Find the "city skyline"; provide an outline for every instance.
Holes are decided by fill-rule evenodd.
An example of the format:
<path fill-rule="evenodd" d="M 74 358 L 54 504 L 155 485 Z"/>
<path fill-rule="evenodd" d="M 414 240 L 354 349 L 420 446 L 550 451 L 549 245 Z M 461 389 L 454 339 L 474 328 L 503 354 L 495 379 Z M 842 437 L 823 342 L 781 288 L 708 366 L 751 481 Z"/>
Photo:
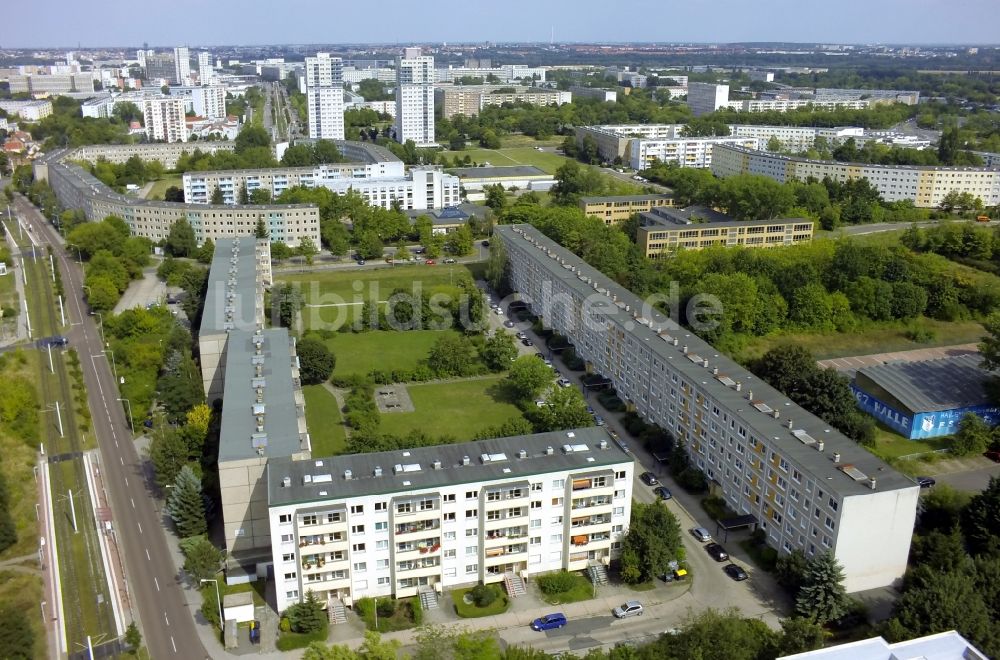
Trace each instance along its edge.
<path fill-rule="evenodd" d="M 397 43 L 401 47 L 410 43 L 471 42 L 571 42 L 654 42 L 711 43 L 754 42 L 947 44 L 996 42 L 995 21 L 1000 12 L 994 0 L 967 0 L 961 3 L 946 3 L 941 0 L 847 0 L 804 9 L 800 0 L 767 0 L 751 4 L 736 0 L 698 1 L 670 7 L 647 0 L 629 0 L 614 7 L 619 21 L 598 20 L 597 12 L 607 13 L 607 7 L 591 0 L 550 2 L 542 6 L 522 0 L 513 0 L 501 6 L 472 6 L 452 0 L 435 0 L 422 12 L 413 12 L 411 4 L 390 0 L 380 5 L 380 16 L 406 16 L 406 21 L 381 21 L 364 6 L 333 6 L 313 0 L 289 3 L 283 13 L 268 13 L 268 21 L 257 20 L 266 7 L 259 3 L 235 13 L 225 5 L 208 5 L 182 0 L 171 6 L 171 15 L 185 15 L 189 10 L 201 20 L 169 23 L 156 12 L 135 13 L 133 5 L 122 0 L 107 0 L 98 14 L 84 3 L 57 0 L 47 5 L 29 5 L 20 9 L 22 21 L 0 25 L 0 48 L 28 48 L 130 46 L 148 41 L 206 46 L 329 43 Z M 466 16 L 469 20 L 441 21 L 441 16 Z M 661 22 L 654 19 L 658 14 L 666 14 Z"/>

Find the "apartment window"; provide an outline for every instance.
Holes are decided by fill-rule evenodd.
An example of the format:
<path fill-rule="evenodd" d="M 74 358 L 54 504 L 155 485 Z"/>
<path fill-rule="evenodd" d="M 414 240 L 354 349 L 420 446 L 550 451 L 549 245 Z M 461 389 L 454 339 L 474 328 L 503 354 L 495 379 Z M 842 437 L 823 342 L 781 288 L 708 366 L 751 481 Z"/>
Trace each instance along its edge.
<path fill-rule="evenodd" d="M 387 538 L 382 540 L 376 540 L 376 550 L 384 550 L 388 549 L 388 542 Z"/>
<path fill-rule="evenodd" d="M 397 504 L 396 508 L 397 514 L 407 514 L 412 513 L 412 503 L 408 502 Z"/>
<path fill-rule="evenodd" d="M 614 491 L 613 497 L 616 499 L 620 499 L 625 497 L 625 489 L 620 489 L 622 490 L 618 490 Z"/>
<path fill-rule="evenodd" d="M 291 599 L 298 598 L 299 594 L 298 590 L 292 590 L 286 592 L 286 598 Z"/>
<path fill-rule="evenodd" d="M 618 480 L 625 479 L 626 477 L 626 471 L 622 470 L 623 471 L 616 471 L 615 474 L 615 479 Z"/>
<path fill-rule="evenodd" d="M 465 535 L 466 537 L 470 537 L 475 536 L 478 534 L 478 530 L 475 528 L 471 528 L 466 530 Z"/>
<path fill-rule="evenodd" d="M 366 572 L 367 568 L 366 562 L 357 562 L 353 564 L 354 572 L 358 573 Z"/>
<path fill-rule="evenodd" d="M 563 479 L 557 479 L 552 481 L 552 487 L 555 489 L 563 489 L 565 486 L 565 480 Z"/>
<path fill-rule="evenodd" d="M 351 505 L 350 511 L 352 515 L 364 515 L 364 505 Z"/>
<path fill-rule="evenodd" d="M 542 525 L 542 520 L 540 519 L 534 519 L 530 521 L 530 527 L 533 528 L 540 528 Z"/>
<path fill-rule="evenodd" d="M 478 496 L 478 492 L 476 491 L 466 491 L 465 496 L 466 499 L 476 499 Z"/>
<path fill-rule="evenodd" d="M 376 532 L 385 531 L 388 529 L 388 523 L 384 521 L 374 523 L 374 529 Z"/>
<path fill-rule="evenodd" d="M 391 581 L 391 577 L 379 577 L 378 579 L 377 577 L 377 582 L 378 586 L 384 586 L 389 585 Z"/>
<path fill-rule="evenodd" d="M 447 503 L 451 503 L 456 501 L 456 495 L 453 493 L 449 494 L 447 494 L 443 496 L 443 501 Z"/>
<path fill-rule="evenodd" d="M 469 510 L 466 510 L 466 516 L 465 514 L 466 519 L 477 519 L 478 517 L 478 509 L 473 509 Z"/>
<path fill-rule="evenodd" d="M 478 546 L 474 545 L 470 546 L 466 546 L 465 551 L 465 553 L 467 556 L 476 554 L 478 550 Z"/>
<path fill-rule="evenodd" d="M 623 532 L 623 525 L 619 524 L 620 525 L 614 525 L 612 528 L 612 532 L 615 533 L 619 533 Z"/>
<path fill-rule="evenodd" d="M 444 514 L 444 520 L 447 522 L 454 522 L 456 519 L 456 513 L 454 512 L 449 512 Z"/>
<path fill-rule="evenodd" d="M 419 502 L 419 510 L 423 511 L 434 510 L 434 504 L 433 500 L 429 499 L 424 499 Z"/>
<path fill-rule="evenodd" d="M 387 511 L 387 502 L 376 502 L 374 505 L 374 510 L 377 512 L 383 512 Z"/>
<path fill-rule="evenodd" d="M 444 558 L 455 558 L 457 553 L 455 549 L 444 550 Z"/>
<path fill-rule="evenodd" d="M 284 579 L 287 580 L 293 580 L 297 578 L 297 572 L 290 572 L 284 574 Z"/>
<path fill-rule="evenodd" d="M 830 498 L 828 504 L 829 502 L 829 506 L 833 511 L 837 511 L 838 507 L 838 503 L 834 498 Z"/>
<path fill-rule="evenodd" d="M 552 518 L 551 524 L 554 525 L 562 525 L 563 523 L 563 516 L 557 516 Z"/>
<path fill-rule="evenodd" d="M 365 527 L 362 523 L 361 525 L 356 525 L 352 526 L 351 530 L 353 534 L 364 534 L 365 532 Z"/>
<path fill-rule="evenodd" d="M 831 530 L 835 529 L 834 528 L 834 523 L 831 517 L 826 517 L 825 522 L 825 527 Z"/>
<path fill-rule="evenodd" d="M 451 531 L 449 532 L 445 532 L 443 536 L 444 540 L 455 540 L 457 536 L 455 531 Z"/>
<path fill-rule="evenodd" d="M 552 506 L 562 506 L 564 502 L 564 498 L 560 497 L 555 497 L 557 498 L 552 498 Z"/>
<path fill-rule="evenodd" d="M 358 544 L 353 544 L 352 548 L 354 552 L 365 552 L 366 548 L 366 544 L 364 543 L 356 543 Z"/>
<path fill-rule="evenodd" d="M 542 506 L 542 502 L 540 501 L 532 501 L 529 508 L 534 509 L 541 508 Z M 554 500 L 552 504 L 555 504 Z"/>
<path fill-rule="evenodd" d="M 292 519 L 292 518 L 291 514 L 281 514 L 279 517 L 279 523 L 290 523 Z"/>
<path fill-rule="evenodd" d="M 387 569 L 389 566 L 389 559 L 380 559 L 376 561 L 376 569 Z"/>
<path fill-rule="evenodd" d="M 531 537 L 530 540 L 530 544 L 533 545 L 537 545 L 541 544 L 542 540 L 540 536 L 535 536 L 537 537 Z"/>
<path fill-rule="evenodd" d="M 302 525 L 316 525 L 318 521 L 317 515 L 311 514 L 303 516 L 302 521 Z"/>
<path fill-rule="evenodd" d="M 550 540 L 550 542 L 555 543 L 561 543 L 563 538 L 563 536 L 560 532 L 559 534 L 555 534 L 551 535 Z"/>
<path fill-rule="evenodd" d="M 294 561 L 295 557 L 294 553 L 287 553 L 282 555 L 282 560 L 287 562 L 290 561 Z"/>
<path fill-rule="evenodd" d="M 466 565 L 465 570 L 466 574 L 474 574 L 478 572 L 478 564 L 468 564 L 470 565 Z"/>
<path fill-rule="evenodd" d="M 613 510 L 613 515 L 618 516 L 623 516 L 624 514 L 624 507 L 615 507 Z"/>
<path fill-rule="evenodd" d="M 292 534 L 285 534 L 281 535 L 281 541 L 282 543 L 286 543 L 293 542 L 294 538 Z"/>
<path fill-rule="evenodd" d="M 542 489 L 542 483 L 540 482 L 536 482 L 531 484 L 531 491 L 534 492 L 541 491 Z"/>

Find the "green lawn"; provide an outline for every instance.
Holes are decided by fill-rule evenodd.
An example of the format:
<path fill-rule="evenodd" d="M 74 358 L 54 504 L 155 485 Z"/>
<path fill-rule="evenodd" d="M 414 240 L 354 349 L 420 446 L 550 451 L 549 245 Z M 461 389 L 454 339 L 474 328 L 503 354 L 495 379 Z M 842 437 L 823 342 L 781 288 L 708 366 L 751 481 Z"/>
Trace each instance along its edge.
<path fill-rule="evenodd" d="M 307 426 L 311 440 L 313 456 L 328 456 L 343 453 L 346 447 L 346 434 L 340 409 L 334 396 L 323 385 L 308 385 L 303 387 Z"/>
<path fill-rule="evenodd" d="M 472 591 L 473 587 L 453 590 L 451 593 L 456 613 L 459 617 L 466 618 L 476 618 L 501 614 L 507 611 L 509 604 L 509 599 L 502 591 L 500 587 L 496 585 L 489 585 L 496 593 L 497 597 L 491 604 L 485 607 L 478 607 L 475 603 L 467 604 L 464 600 L 465 594 Z"/>
<path fill-rule="evenodd" d="M 520 134 L 509 134 L 500 137 L 501 144 L 502 148 L 531 147 L 539 146 L 556 147 L 560 146 L 564 142 L 564 137 L 560 136 L 554 136 L 549 138 L 537 139 L 531 136 Z"/>
<path fill-rule="evenodd" d="M 510 419 L 521 415 L 520 410 L 511 402 L 506 399 L 502 391 L 501 376 L 480 379 L 435 383 L 407 385 L 415 410 L 411 413 L 392 413 L 382 415 L 380 429 L 385 434 L 404 436 L 416 428 L 433 436 L 451 436 L 457 441 L 471 440 L 477 433 L 487 428 L 499 425 Z"/>
<path fill-rule="evenodd" d="M 414 369 L 421 360 L 426 358 L 434 342 L 444 333 L 457 333 L 456 330 L 414 330 L 410 331 L 371 331 L 360 333 L 338 333 L 323 341 L 336 355 L 335 376 L 344 376 L 354 374 L 366 374 L 373 370 Z"/>
<path fill-rule="evenodd" d="M 226 595 L 249 592 L 253 593 L 254 605 L 259 606 L 266 604 L 266 581 L 262 580 L 234 585 L 227 585 L 225 582 L 225 576 L 221 573 L 216 576 L 218 579 L 220 594 L 224 600 Z"/>
<path fill-rule="evenodd" d="M 483 149 L 479 148 L 441 152 L 452 162 L 457 155 L 460 159 L 469 156 L 476 165 L 489 162 L 491 166 L 534 165 L 546 173 L 553 174 L 568 158 L 562 155 L 551 152 L 542 152 L 531 146 L 518 146 L 509 148 L 491 149 Z"/>
<path fill-rule="evenodd" d="M 173 186 L 183 189 L 183 183 L 182 178 L 178 176 L 166 177 L 154 182 L 146 198 L 149 199 L 163 199 L 165 192 L 168 187 Z"/>
<path fill-rule="evenodd" d="M 590 599 L 594 597 L 594 585 L 586 578 L 578 573 L 574 573 L 574 584 L 572 588 L 567 591 L 554 594 L 545 594 L 539 590 L 540 597 L 546 602 L 552 605 L 561 605 Z"/>
<path fill-rule="evenodd" d="M 879 424 L 876 429 L 876 446 L 870 450 L 884 460 L 898 459 L 903 456 L 934 451 L 950 447 L 951 443 L 950 437 L 941 437 L 910 440 L 890 430 Z"/>

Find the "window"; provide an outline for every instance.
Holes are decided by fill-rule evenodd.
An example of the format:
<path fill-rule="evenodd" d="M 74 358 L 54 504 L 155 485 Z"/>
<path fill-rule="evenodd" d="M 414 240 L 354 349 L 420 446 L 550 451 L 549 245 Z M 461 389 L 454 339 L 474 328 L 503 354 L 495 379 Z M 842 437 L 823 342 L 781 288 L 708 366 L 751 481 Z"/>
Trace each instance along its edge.
<path fill-rule="evenodd" d="M 389 566 L 389 559 L 380 559 L 376 561 L 376 569 L 387 569 Z"/>
<path fill-rule="evenodd" d="M 352 515 L 364 515 L 364 505 L 351 505 L 350 511 Z"/>
<path fill-rule="evenodd" d="M 557 550 L 559 551 L 554 551 L 550 553 L 550 560 L 554 562 L 562 561 L 562 550 Z"/>
<path fill-rule="evenodd" d="M 465 554 L 468 556 L 477 554 L 478 550 L 478 546 L 474 545 L 470 546 L 466 546 L 465 550 Z"/>
<path fill-rule="evenodd" d="M 352 526 L 351 530 L 353 534 L 364 534 L 365 532 L 365 527 L 362 523 L 361 525 L 356 525 Z"/>
<path fill-rule="evenodd" d="M 286 598 L 291 599 L 298 598 L 299 594 L 298 590 L 292 590 L 286 592 Z"/>
<path fill-rule="evenodd" d="M 407 514 L 412 513 L 412 504 L 409 502 L 405 502 L 403 503 L 397 504 L 396 509 L 397 514 Z"/>
<path fill-rule="evenodd" d="M 541 482 L 531 483 L 531 491 L 534 492 L 541 491 L 542 489 L 542 484 Z"/>
<path fill-rule="evenodd" d="M 474 574 L 478 572 L 478 564 L 468 564 L 470 565 L 466 565 L 465 570 L 466 574 Z"/>
<path fill-rule="evenodd" d="M 358 544 L 353 544 L 352 548 L 354 552 L 365 552 L 366 548 L 366 544 L 364 543 L 356 543 Z"/>
<path fill-rule="evenodd" d="M 388 550 L 388 542 L 387 538 L 382 540 L 376 540 L 376 550 Z"/>
<path fill-rule="evenodd" d="M 316 525 L 318 521 L 318 517 L 314 514 L 310 514 L 302 517 L 302 525 Z"/>
<path fill-rule="evenodd" d="M 559 534 L 555 534 L 551 535 L 550 540 L 550 542 L 555 543 L 561 543 L 563 538 L 563 536 L 560 532 Z"/>
<path fill-rule="evenodd" d="M 615 474 L 615 479 L 618 480 L 625 479 L 626 477 L 626 471 L 622 470 L 623 471 L 616 471 Z"/>
<path fill-rule="evenodd" d="M 531 537 L 530 540 L 530 544 L 532 545 L 536 545 L 541 544 L 541 539 L 540 535 L 535 537 Z"/>
<path fill-rule="evenodd" d="M 616 516 L 623 516 L 624 514 L 624 507 L 615 507 L 613 510 L 613 515 Z"/>
<path fill-rule="evenodd" d="M 387 502 L 376 502 L 373 509 L 377 512 L 383 512 L 387 511 Z"/>
<path fill-rule="evenodd" d="M 453 492 L 452 494 L 447 494 L 443 496 L 443 501 L 447 503 L 455 502 L 456 500 L 456 496 Z"/>
<path fill-rule="evenodd" d="M 465 496 L 466 499 L 476 499 L 478 496 L 478 492 L 476 491 L 466 491 Z"/>
<path fill-rule="evenodd" d="M 530 521 L 530 527 L 533 528 L 539 528 L 543 525 L 541 519 L 535 519 Z"/>
<path fill-rule="evenodd" d="M 829 517 L 826 517 L 824 525 L 829 529 L 832 530 L 834 529 L 834 524 L 833 520 Z"/>
<path fill-rule="evenodd" d="M 367 570 L 366 562 L 357 562 L 353 564 L 354 571 L 357 573 L 361 573 Z"/>
<path fill-rule="evenodd" d="M 281 542 L 284 543 L 288 543 L 293 542 L 294 538 L 292 534 L 285 534 L 281 535 Z"/>
<path fill-rule="evenodd" d="M 294 553 L 287 553 L 282 555 L 282 560 L 287 562 L 290 561 L 294 561 L 295 557 Z"/>
<path fill-rule="evenodd" d="M 376 522 L 374 525 L 374 529 L 376 532 L 387 531 L 388 527 L 388 523 L 384 521 L 380 522 Z"/>
<path fill-rule="evenodd" d="M 456 513 L 454 512 L 449 512 L 444 514 L 444 520 L 447 522 L 452 522 L 456 521 Z"/>
<path fill-rule="evenodd" d="M 377 582 L 378 586 L 384 586 L 389 585 L 391 581 L 391 577 L 379 577 L 378 579 L 377 577 Z"/>
<path fill-rule="evenodd" d="M 562 506 L 564 502 L 564 498 L 560 497 L 556 497 L 558 498 L 552 498 L 552 506 Z"/>
<path fill-rule="evenodd" d="M 446 540 L 455 540 L 456 538 L 456 532 L 452 531 L 448 532 L 445 532 L 443 536 L 445 541 Z"/>
<path fill-rule="evenodd" d="M 473 509 L 469 510 L 466 510 L 466 519 L 477 519 L 478 517 L 478 509 Z"/>
<path fill-rule="evenodd" d="M 281 514 L 279 517 L 279 523 L 290 523 L 292 518 L 291 514 Z"/>
<path fill-rule="evenodd" d="M 433 500 L 429 499 L 422 499 L 419 503 L 418 507 L 420 511 L 426 511 L 434 509 L 434 504 Z"/>
<path fill-rule="evenodd" d="M 472 537 L 477 535 L 478 534 L 478 530 L 476 528 L 466 529 L 465 536 L 468 537 Z"/>
<path fill-rule="evenodd" d="M 565 486 L 565 480 L 563 479 L 557 479 L 552 481 L 552 487 L 555 489 L 563 489 Z"/>
<path fill-rule="evenodd" d="M 837 511 L 838 507 L 838 503 L 834 498 L 830 498 L 828 504 L 829 502 L 829 506 L 833 511 Z"/>
<path fill-rule="evenodd" d="M 622 490 L 618 490 L 614 491 L 613 497 L 616 499 L 620 499 L 625 497 L 625 491 L 623 488 Z"/>
<path fill-rule="evenodd" d="M 532 501 L 530 507 L 532 509 L 542 508 L 542 502 L 540 501 Z M 552 503 L 555 504 L 555 502 Z"/>
<path fill-rule="evenodd" d="M 619 533 L 623 532 L 623 525 L 619 524 L 618 525 L 614 525 L 612 528 L 612 532 L 615 533 Z"/>
<path fill-rule="evenodd" d="M 287 580 L 293 580 L 297 578 L 297 573 L 295 572 L 284 573 L 284 579 Z"/>
<path fill-rule="evenodd" d="M 551 524 L 554 525 L 562 525 L 563 523 L 563 516 L 557 516 L 552 518 Z"/>

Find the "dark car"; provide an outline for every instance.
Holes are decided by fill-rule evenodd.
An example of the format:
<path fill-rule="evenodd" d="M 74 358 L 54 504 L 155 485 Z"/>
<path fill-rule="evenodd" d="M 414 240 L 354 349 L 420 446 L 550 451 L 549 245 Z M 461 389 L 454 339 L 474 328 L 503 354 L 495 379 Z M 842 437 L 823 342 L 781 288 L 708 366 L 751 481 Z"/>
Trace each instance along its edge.
<path fill-rule="evenodd" d="M 561 613 L 554 613 L 535 619 L 531 625 L 532 630 L 541 631 L 561 628 L 567 624 L 567 619 L 565 615 Z"/>
<path fill-rule="evenodd" d="M 984 453 L 984 456 L 995 462 L 1000 463 L 1000 450 L 989 450 Z"/>
<path fill-rule="evenodd" d="M 533 346 L 533 341 L 526 337 L 521 340 L 522 345 L 526 346 L 527 347 Z"/>
<path fill-rule="evenodd" d="M 640 474 L 640 480 L 645 484 L 649 486 L 655 486 L 659 485 L 659 481 L 653 473 L 648 471 Z"/>
<path fill-rule="evenodd" d="M 926 476 L 919 476 L 914 478 L 918 484 L 922 488 L 931 488 L 936 484 L 936 480 L 934 478 Z"/>
<path fill-rule="evenodd" d="M 658 486 L 652 491 L 662 500 L 668 500 L 672 498 L 672 493 L 667 487 L 663 486 Z"/>
<path fill-rule="evenodd" d="M 54 336 L 47 337 L 37 340 L 37 345 L 39 348 L 56 347 L 66 346 L 68 343 L 68 339 L 63 336 L 56 335 Z"/>
<path fill-rule="evenodd" d="M 704 547 L 710 556 L 718 562 L 728 561 L 729 555 L 721 545 L 717 543 L 709 543 Z"/>
<path fill-rule="evenodd" d="M 742 581 L 748 579 L 748 575 L 743 568 L 733 563 L 729 563 L 724 568 L 725 573 L 731 578 L 736 581 Z"/>

